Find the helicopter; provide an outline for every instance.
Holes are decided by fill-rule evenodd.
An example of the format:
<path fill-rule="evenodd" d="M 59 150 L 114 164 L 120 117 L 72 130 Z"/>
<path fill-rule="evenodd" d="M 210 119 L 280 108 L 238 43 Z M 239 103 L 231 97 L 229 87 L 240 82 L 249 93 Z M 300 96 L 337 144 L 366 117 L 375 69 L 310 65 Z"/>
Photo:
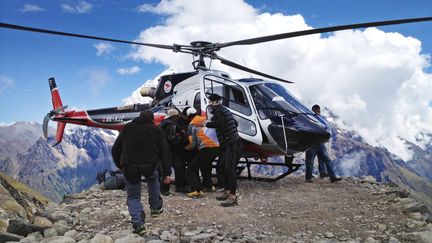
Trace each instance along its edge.
<path fill-rule="evenodd" d="M 138 116 L 141 111 L 148 109 L 154 113 L 155 117 L 154 123 L 157 124 L 165 118 L 167 110 L 174 107 L 180 111 L 192 106 L 203 116 L 210 118 L 208 94 L 217 94 L 223 97 L 222 104 L 231 111 L 238 124 L 238 131 L 244 143 L 241 163 L 245 164 L 238 173 L 247 168 L 247 178 L 268 181 L 276 181 L 298 170 L 301 165 L 293 163 L 294 156 L 305 151 L 313 145 L 328 142 L 330 135 L 330 126 L 316 117 L 314 113 L 289 92 L 285 84 L 294 82 L 252 69 L 228 60 L 217 54 L 219 50 L 232 46 L 245 45 L 251 45 L 296 37 L 352 29 L 428 21 L 432 21 L 432 17 L 425 17 L 353 24 L 298 31 L 258 37 L 222 43 L 213 43 L 205 41 L 194 41 L 187 45 L 175 44 L 171 45 L 137 42 L 36 28 L 5 23 L 0 23 L 0 27 L 18 30 L 73 37 L 145 46 L 169 50 L 178 53 L 191 54 L 193 58 L 192 65 L 194 70 L 190 72 L 176 73 L 161 76 L 156 87 L 145 87 L 140 90 L 142 96 L 152 98 L 151 102 L 99 109 L 89 110 L 68 110 L 62 101 L 56 82 L 53 77 L 48 80 L 52 98 L 53 108 L 44 118 L 43 127 L 44 136 L 47 137 L 48 121 L 57 121 L 56 140 L 56 145 L 62 141 L 66 123 L 116 130 L 120 131 L 126 124 Z M 233 79 L 229 73 L 211 69 L 206 66 L 205 59 L 218 60 L 224 65 L 260 76 L 267 79 L 253 78 Z M 285 167 L 287 170 L 274 178 L 252 178 L 250 165 L 262 164 Z M 285 163 L 277 163 L 267 162 L 268 157 L 284 156 Z"/>

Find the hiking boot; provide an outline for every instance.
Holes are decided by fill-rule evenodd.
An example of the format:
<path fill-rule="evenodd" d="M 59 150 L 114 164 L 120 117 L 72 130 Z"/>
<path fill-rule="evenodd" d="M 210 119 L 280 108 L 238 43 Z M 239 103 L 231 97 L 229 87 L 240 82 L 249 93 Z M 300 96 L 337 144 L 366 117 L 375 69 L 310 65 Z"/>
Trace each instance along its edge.
<path fill-rule="evenodd" d="M 134 229 L 133 233 L 137 234 L 141 236 L 145 236 L 148 232 L 148 231 L 147 227 L 143 224 L 143 225 Z"/>
<path fill-rule="evenodd" d="M 230 195 L 228 192 L 225 191 L 223 192 L 219 195 L 216 197 L 216 200 L 220 201 L 224 201 L 228 199 Z"/>
<path fill-rule="evenodd" d="M 222 202 L 220 205 L 224 207 L 237 206 L 238 204 L 237 196 L 235 195 L 229 195 L 227 199 L 225 200 L 227 201 Z"/>
<path fill-rule="evenodd" d="M 204 197 L 204 193 L 201 191 L 192 191 L 194 192 L 187 193 L 187 196 L 190 198 L 200 198 Z"/>
<path fill-rule="evenodd" d="M 328 177 L 330 176 L 326 173 L 320 173 L 319 177 L 322 179 L 326 177 Z"/>
<path fill-rule="evenodd" d="M 225 191 L 225 188 L 221 187 L 215 188 L 216 190 L 216 192 L 221 192 Z"/>
<path fill-rule="evenodd" d="M 342 180 L 342 178 L 338 177 L 334 177 L 336 178 L 332 178 L 330 179 L 331 183 L 332 183 Z"/>
<path fill-rule="evenodd" d="M 306 182 L 309 183 L 313 183 L 312 179 L 306 179 Z"/>
<path fill-rule="evenodd" d="M 205 192 L 216 192 L 216 188 L 213 186 L 211 187 L 205 188 L 204 187 L 202 191 Z"/>
<path fill-rule="evenodd" d="M 168 191 L 161 191 L 160 193 L 165 196 L 169 196 L 170 194 L 170 192 Z"/>
<path fill-rule="evenodd" d="M 158 216 L 164 212 L 164 209 L 162 208 L 160 209 L 151 209 L 151 217 L 154 218 L 158 217 Z"/>

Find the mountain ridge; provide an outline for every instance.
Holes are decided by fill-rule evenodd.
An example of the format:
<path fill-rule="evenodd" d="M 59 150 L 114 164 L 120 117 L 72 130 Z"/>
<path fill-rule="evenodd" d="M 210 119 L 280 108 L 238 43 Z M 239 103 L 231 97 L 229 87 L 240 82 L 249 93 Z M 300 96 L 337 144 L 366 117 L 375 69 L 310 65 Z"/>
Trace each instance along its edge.
<path fill-rule="evenodd" d="M 47 141 L 35 135 L 31 136 L 38 139 L 25 151 L 3 159 L 0 165 L 0 170 L 44 193 L 56 202 L 61 201 L 63 195 L 79 192 L 88 188 L 96 182 L 95 175 L 100 171 L 107 169 L 115 169 L 110 152 L 110 148 L 116 137 L 117 133 L 112 131 L 94 128 L 87 128 L 77 127 L 65 134 L 63 142 L 53 148 L 50 144 L 54 144 L 53 138 L 49 137 Z M 354 131 L 350 131 L 339 128 L 332 123 L 332 137 L 330 142 L 331 150 L 335 158 L 334 162 L 337 174 L 344 176 L 361 176 L 372 175 L 379 181 L 387 182 L 392 181 L 407 189 L 418 191 L 419 198 L 424 201 L 432 196 L 431 182 L 425 171 L 432 168 L 432 163 L 426 159 L 431 155 L 428 150 L 424 150 L 417 146 L 411 145 L 417 156 L 412 161 L 406 162 L 382 147 L 374 147 L 368 144 Z M 255 172 L 273 175 L 279 172 L 277 168 L 269 168 L 264 166 L 256 168 Z M 40 136 L 41 132 L 41 125 L 33 123 L 15 123 L 14 126 L 20 125 L 27 126 L 39 126 L 40 130 L 36 131 Z M 412 166 L 417 158 L 422 160 L 421 166 Z M 297 156 L 296 162 L 304 165 L 304 158 Z M 44 178 L 49 178 L 45 182 L 33 176 L 39 174 Z M 430 208 L 432 203 L 427 202 Z"/>
<path fill-rule="evenodd" d="M 61 201 L 64 195 L 75 193 L 79 192 L 88 188 L 97 182 L 96 177 L 97 172 L 107 169 L 115 169 L 111 156 L 110 148 L 115 139 L 116 135 L 113 131 L 100 131 L 94 128 L 75 128 L 73 132 L 69 132 L 64 135 L 63 142 L 54 147 L 50 144 L 54 144 L 53 137 L 50 137 L 46 140 L 40 137 L 25 151 L 6 158 L 0 164 L 0 170 L 40 192 L 57 202 Z M 39 124 L 40 129 L 39 134 L 43 130 Z"/>

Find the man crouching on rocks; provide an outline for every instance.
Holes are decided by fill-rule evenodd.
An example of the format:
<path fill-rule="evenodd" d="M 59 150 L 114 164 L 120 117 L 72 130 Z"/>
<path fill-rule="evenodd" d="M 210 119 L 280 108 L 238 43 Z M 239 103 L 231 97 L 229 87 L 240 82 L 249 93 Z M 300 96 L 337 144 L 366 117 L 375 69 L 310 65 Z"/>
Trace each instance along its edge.
<path fill-rule="evenodd" d="M 140 116 L 134 119 L 124 127 L 117 138 L 112 148 L 112 153 L 113 159 L 117 167 L 123 171 L 126 179 L 127 203 L 129 213 L 131 217 L 131 222 L 135 233 L 142 236 L 146 234 L 145 219 L 145 215 L 141 201 L 141 176 L 145 177 L 147 181 L 148 194 L 151 214 L 152 217 L 156 217 L 163 212 L 163 204 L 160 192 L 159 174 L 158 170 L 160 165 L 164 181 L 170 181 L 170 168 L 169 159 L 166 157 L 168 148 L 166 141 L 160 129 L 155 126 L 153 122 L 154 116 L 149 110 L 145 110 L 140 113 Z"/>

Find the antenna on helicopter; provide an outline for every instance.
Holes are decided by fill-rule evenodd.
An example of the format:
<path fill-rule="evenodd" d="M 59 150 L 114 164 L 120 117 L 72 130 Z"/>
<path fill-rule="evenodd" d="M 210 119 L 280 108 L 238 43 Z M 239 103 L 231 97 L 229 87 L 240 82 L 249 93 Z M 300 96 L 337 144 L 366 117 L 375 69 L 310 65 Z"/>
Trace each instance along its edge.
<path fill-rule="evenodd" d="M 247 67 L 247 65 L 243 57 L 242 58 L 243 62 L 246 67 Z M 253 78 L 252 72 L 251 74 L 249 71 L 250 77 L 251 78 Z"/>

